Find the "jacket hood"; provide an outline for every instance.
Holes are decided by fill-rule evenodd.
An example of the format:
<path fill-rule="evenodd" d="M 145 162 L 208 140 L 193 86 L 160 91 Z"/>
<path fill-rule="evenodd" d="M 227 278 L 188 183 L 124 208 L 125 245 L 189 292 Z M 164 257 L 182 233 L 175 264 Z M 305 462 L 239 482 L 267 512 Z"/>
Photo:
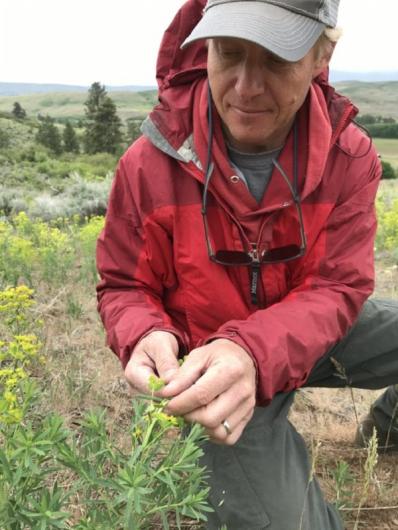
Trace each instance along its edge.
<path fill-rule="evenodd" d="M 193 145 L 192 135 L 193 125 L 192 121 L 195 90 L 199 82 L 207 78 L 207 49 L 204 41 L 196 41 L 181 50 L 182 44 L 192 31 L 201 18 L 207 0 L 188 0 L 179 10 L 166 30 L 160 46 L 157 63 L 158 104 L 143 123 L 142 131 L 157 148 L 179 160 L 187 162 L 192 160 L 199 164 L 196 156 L 192 149 Z M 328 84 L 328 68 L 314 80 L 313 84 L 318 86 L 323 92 L 330 119 L 332 130 L 332 145 L 336 142 L 337 138 L 357 113 L 357 108 L 345 97 L 340 95 Z"/>
<path fill-rule="evenodd" d="M 181 50 L 181 45 L 201 18 L 206 0 L 188 0 L 179 10 L 163 36 L 158 56 L 156 74 L 158 86 L 158 95 L 159 103 L 153 110 L 143 124 L 142 131 L 152 142 L 159 149 L 181 161 L 190 161 L 194 156 L 192 152 L 192 121 L 194 93 L 197 83 L 207 77 L 207 50 L 204 42 L 199 41 Z"/>
<path fill-rule="evenodd" d="M 206 75 L 207 52 L 203 41 L 193 43 L 185 48 L 181 49 L 182 44 L 202 17 L 202 13 L 206 2 L 205 0 L 188 0 L 178 11 L 170 25 L 166 30 L 162 39 L 158 56 L 156 76 L 160 93 L 166 90 L 170 86 L 190 83 L 198 77 Z"/>

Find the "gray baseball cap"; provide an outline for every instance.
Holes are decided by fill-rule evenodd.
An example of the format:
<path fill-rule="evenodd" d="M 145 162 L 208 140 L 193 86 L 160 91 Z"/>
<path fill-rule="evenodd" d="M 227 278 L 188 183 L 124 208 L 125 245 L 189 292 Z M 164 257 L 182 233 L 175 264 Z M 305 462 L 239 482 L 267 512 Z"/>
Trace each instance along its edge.
<path fill-rule="evenodd" d="M 336 27 L 339 0 L 208 0 L 202 18 L 182 45 L 184 47 L 192 42 L 197 40 L 218 37 L 233 37 L 251 41 L 269 50 L 278 56 L 288 61 L 297 61 L 304 57 L 315 43 L 322 33 L 325 27 Z"/>

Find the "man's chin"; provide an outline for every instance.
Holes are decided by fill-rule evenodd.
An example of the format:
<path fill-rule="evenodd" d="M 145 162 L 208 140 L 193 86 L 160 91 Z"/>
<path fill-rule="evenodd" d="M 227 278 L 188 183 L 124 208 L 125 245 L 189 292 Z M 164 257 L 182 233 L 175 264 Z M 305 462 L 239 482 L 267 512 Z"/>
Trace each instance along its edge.
<path fill-rule="evenodd" d="M 236 149 L 243 152 L 259 152 L 268 150 L 267 143 L 269 135 L 265 133 L 260 135 L 258 131 L 246 131 L 244 132 L 241 131 L 228 134 L 228 140 L 231 146 Z"/>

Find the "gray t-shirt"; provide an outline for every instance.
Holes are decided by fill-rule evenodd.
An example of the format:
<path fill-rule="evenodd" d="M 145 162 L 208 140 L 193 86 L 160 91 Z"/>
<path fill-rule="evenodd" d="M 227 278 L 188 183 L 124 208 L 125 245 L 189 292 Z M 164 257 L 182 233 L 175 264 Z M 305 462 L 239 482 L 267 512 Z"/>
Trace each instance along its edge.
<path fill-rule="evenodd" d="M 237 150 L 229 145 L 227 145 L 228 154 L 231 163 L 240 178 L 245 182 L 255 199 L 260 203 L 269 183 L 273 169 L 273 160 L 277 159 L 283 147 L 274 150 L 257 153 L 244 153 Z"/>

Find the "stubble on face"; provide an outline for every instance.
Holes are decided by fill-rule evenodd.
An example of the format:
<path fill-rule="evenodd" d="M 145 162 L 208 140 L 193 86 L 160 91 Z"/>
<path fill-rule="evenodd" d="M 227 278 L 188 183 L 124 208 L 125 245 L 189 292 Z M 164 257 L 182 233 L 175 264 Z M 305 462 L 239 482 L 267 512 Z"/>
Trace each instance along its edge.
<path fill-rule="evenodd" d="M 256 44 L 239 39 L 227 38 L 210 39 L 208 47 L 208 75 L 214 103 L 223 123 L 227 138 L 232 146 L 244 152 L 260 152 L 278 148 L 282 146 L 289 132 L 297 112 L 304 102 L 313 77 L 317 74 L 315 55 L 312 50 L 302 60 L 293 63 L 285 61 Z"/>

